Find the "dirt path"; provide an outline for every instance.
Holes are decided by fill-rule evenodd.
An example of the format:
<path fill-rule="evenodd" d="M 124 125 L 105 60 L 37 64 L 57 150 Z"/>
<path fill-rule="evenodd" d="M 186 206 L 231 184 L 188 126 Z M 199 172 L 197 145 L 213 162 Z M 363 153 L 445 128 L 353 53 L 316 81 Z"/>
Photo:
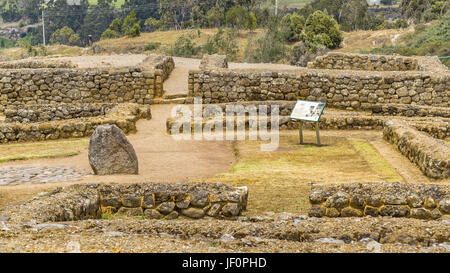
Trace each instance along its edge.
<path fill-rule="evenodd" d="M 187 140 L 179 141 L 174 140 L 171 136 L 166 133 L 165 123 L 170 114 L 173 105 L 154 105 L 152 108 L 152 120 L 140 120 L 137 124 L 137 134 L 127 136 L 137 153 L 139 164 L 139 175 L 128 175 L 92 176 L 86 178 L 81 182 L 93 182 L 97 181 L 114 182 L 141 182 L 145 181 L 158 182 L 172 182 L 185 181 L 200 178 L 206 178 L 211 177 L 218 173 L 229 171 L 234 161 L 234 156 L 229 142 L 221 141 L 191 141 Z M 41 159 L 1 163 L 0 167 L 7 166 L 74 166 L 78 168 L 84 169 L 91 173 L 92 171 L 88 161 L 88 152 L 86 147 L 79 155 L 65 158 Z M 29 187 L 31 185 L 23 185 Z"/>
<path fill-rule="evenodd" d="M 188 80 L 189 70 L 198 69 L 201 61 L 200 59 L 173 57 L 175 64 L 175 68 L 171 73 L 169 77 L 164 83 L 164 90 L 166 95 L 188 94 Z M 233 63 L 231 62 L 228 64 L 230 69 L 250 69 L 254 68 L 263 69 L 265 68 L 270 69 L 281 69 L 285 70 L 294 69 L 298 69 L 298 67 L 287 65 L 280 64 L 248 63 Z"/>

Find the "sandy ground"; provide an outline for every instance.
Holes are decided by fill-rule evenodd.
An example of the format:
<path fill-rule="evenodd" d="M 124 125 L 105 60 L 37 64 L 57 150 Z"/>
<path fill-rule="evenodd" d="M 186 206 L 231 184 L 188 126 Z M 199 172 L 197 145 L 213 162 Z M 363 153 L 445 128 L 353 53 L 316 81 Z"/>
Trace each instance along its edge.
<path fill-rule="evenodd" d="M 185 181 L 197 178 L 204 178 L 211 177 L 218 173 L 229 171 L 234 161 L 234 157 L 232 152 L 230 143 L 223 141 L 190 141 L 186 140 L 178 141 L 174 139 L 166 133 L 165 123 L 170 114 L 173 105 L 154 105 L 152 108 L 152 120 L 140 120 L 137 124 L 137 134 L 127 136 L 137 153 L 139 164 L 139 175 L 117 175 L 97 177 L 93 176 L 86 178 L 81 182 L 94 182 L 100 180 L 110 182 L 140 182 L 145 181 L 172 182 Z M 7 166 L 51 166 L 55 165 L 72 166 L 86 170 L 92 173 L 88 160 L 88 152 L 86 147 L 79 155 L 63 158 L 41 159 L 1 163 L 0 167 Z"/>

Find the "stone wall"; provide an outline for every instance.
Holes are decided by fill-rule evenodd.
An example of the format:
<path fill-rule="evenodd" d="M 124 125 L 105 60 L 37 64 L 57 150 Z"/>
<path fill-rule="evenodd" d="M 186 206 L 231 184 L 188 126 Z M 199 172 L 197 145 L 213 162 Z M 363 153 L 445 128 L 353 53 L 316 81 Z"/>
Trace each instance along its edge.
<path fill-rule="evenodd" d="M 8 106 L 5 112 L 5 122 L 18 122 L 22 123 L 39 122 L 46 122 L 56 120 L 61 120 L 81 118 L 89 117 L 104 116 L 113 108 L 117 106 L 117 104 L 66 104 L 39 105 L 30 105 L 26 107 L 14 105 L 12 106 Z"/>
<path fill-rule="evenodd" d="M 114 215 L 127 216 L 140 216 L 149 219 L 174 219 L 180 216 L 195 219 L 206 217 L 225 218 L 232 218 L 239 215 L 245 210 L 247 205 L 248 191 L 246 187 L 233 187 L 219 183 L 183 183 L 149 183 L 127 184 L 121 184 L 79 184 L 57 189 L 44 197 L 32 200 L 20 205 L 9 207 L 6 211 L 2 211 L 2 215 L 9 215 L 8 210 L 13 211 L 15 216 L 22 219 L 12 219 L 19 222 L 34 220 L 38 223 L 52 221 L 67 221 L 98 218 L 107 218 Z"/>
<path fill-rule="evenodd" d="M 419 62 L 417 58 L 399 56 L 381 55 L 377 55 L 355 54 L 334 52 L 330 52 L 325 55 L 317 57 L 314 61 L 308 63 L 307 67 L 317 69 L 328 69 L 351 70 L 385 71 L 415 71 L 419 70 Z"/>
<path fill-rule="evenodd" d="M 432 119 L 426 116 L 403 117 L 397 116 L 389 116 L 379 115 L 368 112 L 352 112 L 336 110 L 336 109 L 325 108 L 324 112 L 319 122 L 319 129 L 344 130 L 382 130 L 386 121 L 390 119 L 400 119 L 410 126 L 416 129 L 427 133 L 435 138 L 444 139 L 450 136 L 450 118 L 437 117 Z M 268 128 L 271 128 L 271 110 L 272 106 L 278 106 L 279 112 L 279 127 L 281 130 L 290 129 L 299 129 L 299 121 L 290 119 L 290 114 L 296 102 L 294 101 L 245 101 L 243 102 L 237 102 L 213 104 L 203 104 L 203 112 L 202 127 L 211 122 L 210 117 L 214 117 L 214 113 L 215 109 L 221 109 L 224 116 L 226 113 L 226 108 L 233 109 L 238 112 L 245 110 L 245 128 L 248 129 L 250 120 L 248 111 L 254 106 L 258 115 L 259 113 L 259 107 L 264 105 L 267 106 L 267 116 Z M 178 133 L 170 130 L 174 125 L 178 127 L 175 123 L 179 122 L 177 118 L 167 118 L 166 127 L 169 133 Z M 434 110 L 439 114 L 444 114 L 447 108 L 425 107 L 427 113 L 431 114 Z M 306 121 L 303 127 L 308 128 L 315 125 Z M 191 117 L 191 129 L 195 126 Z M 225 129 L 226 122 L 224 118 L 222 125 Z M 403 109 L 401 105 L 397 107 Z"/>
<path fill-rule="evenodd" d="M 10 61 L 4 62 L 0 62 L 0 69 L 26 69 L 31 68 L 29 69 L 48 68 L 77 68 L 77 65 L 73 64 L 72 62 L 67 60 L 63 61 L 55 59 L 26 59 L 22 60 Z"/>
<path fill-rule="evenodd" d="M 446 178 L 450 177 L 450 148 L 445 141 L 436 139 L 422 132 L 420 132 L 400 121 L 396 120 L 390 120 L 385 123 L 383 131 L 383 138 L 390 142 L 405 156 L 412 162 L 416 164 L 425 175 L 432 178 Z"/>
<path fill-rule="evenodd" d="M 439 117 L 450 118 L 450 107 L 436 107 L 416 105 L 400 104 L 376 104 L 371 107 L 372 114 L 376 115 L 393 116 L 421 117 Z"/>
<path fill-rule="evenodd" d="M 44 67 L 51 67 L 46 65 L 47 61 L 41 63 L 37 61 L 31 61 L 31 68 L 13 69 L 0 69 L 0 111 L 3 111 L 6 106 L 14 104 L 40 104 L 63 103 L 126 103 L 151 104 L 154 97 L 161 96 L 163 92 L 163 83 L 175 66 L 172 58 L 158 55 L 150 55 L 140 64 L 132 67 L 112 68 L 59 68 L 37 68 L 33 65 L 37 62 Z M 58 64 L 57 60 L 54 65 Z"/>
<path fill-rule="evenodd" d="M 316 217 L 358 217 L 369 216 L 376 217 L 381 216 L 402 217 L 406 217 L 422 219 L 437 219 L 444 215 L 450 215 L 450 189 L 448 185 L 426 184 L 396 183 L 381 183 L 354 183 L 323 185 L 317 184 L 312 184 L 309 199 L 312 206 L 309 212 L 309 216 Z"/>
<path fill-rule="evenodd" d="M 160 97 L 164 93 L 163 86 L 163 82 L 167 79 L 174 68 L 175 64 L 173 58 L 169 56 L 158 55 L 154 54 L 151 54 L 143 60 L 139 65 L 141 67 L 145 69 L 151 68 L 155 74 L 155 96 Z"/>
<path fill-rule="evenodd" d="M 228 68 L 228 64 L 227 57 L 226 55 L 220 55 L 215 54 L 211 55 L 204 55 L 202 58 L 199 68 L 201 69 L 205 69 L 224 68 Z"/>
<path fill-rule="evenodd" d="M 125 133 L 132 133 L 136 131 L 136 121 L 143 118 L 151 118 L 150 106 L 146 105 L 130 104 L 119 104 L 108 112 L 106 115 L 99 117 L 93 117 L 63 120 L 58 120 L 46 122 L 28 123 L 24 124 L 20 123 L 16 123 L 0 122 L 0 143 L 39 141 L 78 137 L 84 137 L 91 136 L 97 125 L 108 124 L 115 124 Z"/>
<path fill-rule="evenodd" d="M 428 105 L 438 107 L 450 107 L 450 72 L 437 73 L 425 72 L 396 72 L 340 71 L 298 68 L 300 69 L 282 72 L 277 72 L 261 70 L 227 69 L 205 70 L 192 70 L 189 74 L 189 96 L 194 97 L 201 97 L 204 103 L 221 103 L 243 101 L 290 100 L 300 99 L 326 102 L 328 106 L 351 110 L 363 109 L 370 110 L 374 104 L 397 103 L 419 105 Z"/>
<path fill-rule="evenodd" d="M 127 102 L 143 104 L 150 104 L 155 94 L 155 73 L 148 71 L 144 71 L 140 68 L 126 68 L 122 69 L 31 69 L 9 70 L 0 70 L 0 105 L 7 106 L 13 104 L 40 104 L 63 103 L 122 103 Z"/>

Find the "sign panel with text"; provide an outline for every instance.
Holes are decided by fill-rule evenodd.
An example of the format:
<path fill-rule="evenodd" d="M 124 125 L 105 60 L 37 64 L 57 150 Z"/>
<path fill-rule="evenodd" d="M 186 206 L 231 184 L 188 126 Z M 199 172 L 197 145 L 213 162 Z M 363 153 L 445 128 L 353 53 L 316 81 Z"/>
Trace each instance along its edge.
<path fill-rule="evenodd" d="M 318 102 L 301 100 L 297 100 L 297 102 L 294 107 L 291 113 L 290 118 L 293 119 L 314 122 L 318 122 L 322 114 L 325 107 L 326 103 L 322 102 Z"/>

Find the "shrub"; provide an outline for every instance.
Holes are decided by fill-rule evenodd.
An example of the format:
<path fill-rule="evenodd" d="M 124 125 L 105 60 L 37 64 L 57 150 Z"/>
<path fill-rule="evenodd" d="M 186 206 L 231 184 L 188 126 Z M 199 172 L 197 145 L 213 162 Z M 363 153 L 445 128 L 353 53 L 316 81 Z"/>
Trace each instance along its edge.
<path fill-rule="evenodd" d="M 290 42 L 295 42 L 300 41 L 302 35 L 301 35 L 304 27 L 305 21 L 304 17 L 299 15 L 298 14 L 294 12 L 293 14 L 288 14 L 283 17 L 281 21 L 281 30 L 284 40 Z"/>
<path fill-rule="evenodd" d="M 184 36 L 180 36 L 172 48 L 170 54 L 174 56 L 185 57 L 191 57 L 195 55 L 199 52 L 200 48 L 188 38 Z"/>
<path fill-rule="evenodd" d="M 211 37 L 208 37 L 207 43 L 203 47 L 203 52 L 209 54 L 213 54 L 217 53 L 224 54 L 231 60 L 235 60 L 238 50 L 239 50 L 238 45 L 235 40 L 236 33 L 233 29 L 229 29 L 225 31 L 223 29 L 219 29 L 215 35 Z"/>
<path fill-rule="evenodd" d="M 305 32 L 306 38 L 310 43 L 319 42 L 323 42 L 328 44 L 322 44 L 330 48 L 335 48 L 339 47 L 343 39 L 343 37 L 338 24 L 331 16 L 330 17 L 325 9 L 324 12 L 320 11 L 316 11 L 307 18 L 305 26 Z"/>
<path fill-rule="evenodd" d="M 161 45 L 161 43 L 157 42 L 150 42 L 145 45 L 144 46 L 144 50 L 146 51 L 150 51 L 158 49 Z"/>
<path fill-rule="evenodd" d="M 50 38 L 50 43 L 57 43 L 67 45 L 76 46 L 80 46 L 81 42 L 79 35 L 75 33 L 72 29 L 66 26 L 53 32 Z"/>

